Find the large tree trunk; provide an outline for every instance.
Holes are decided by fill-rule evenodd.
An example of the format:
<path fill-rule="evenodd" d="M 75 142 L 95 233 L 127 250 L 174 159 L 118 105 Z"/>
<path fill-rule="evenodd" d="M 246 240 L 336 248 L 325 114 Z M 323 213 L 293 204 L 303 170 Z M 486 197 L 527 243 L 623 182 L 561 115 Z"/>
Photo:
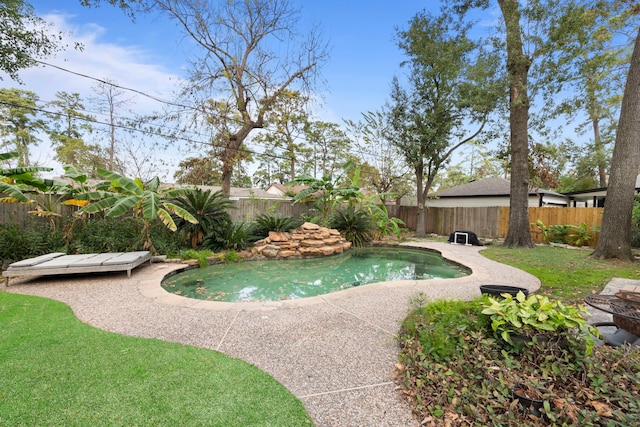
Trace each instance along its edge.
<path fill-rule="evenodd" d="M 633 259 L 631 248 L 631 221 L 635 192 L 635 184 L 640 160 L 640 31 L 636 39 L 624 92 L 611 166 L 611 172 L 608 186 L 601 232 L 596 249 L 591 257 L 608 259 L 615 258 L 626 260 Z"/>
<path fill-rule="evenodd" d="M 416 170 L 416 190 L 417 202 L 417 212 L 415 236 L 418 237 L 426 237 L 425 224 L 425 201 L 423 188 L 422 184 L 423 182 L 423 172 L 422 167 Z"/>
<path fill-rule="evenodd" d="M 529 177 L 528 156 L 528 138 L 529 100 L 527 90 L 527 79 L 531 61 L 524 53 L 521 34 L 519 5 L 517 0 L 498 0 L 506 25 L 507 53 L 507 68 L 509 76 L 510 94 L 510 135 L 511 157 L 510 211 L 508 232 L 504 245 L 510 247 L 534 247 L 530 232 L 528 209 Z"/>
<path fill-rule="evenodd" d="M 221 192 L 226 195 L 230 195 L 231 180 L 235 163 L 240 158 L 239 151 L 244 141 L 253 129 L 262 127 L 262 118 L 261 115 L 256 123 L 247 118 L 238 132 L 229 136 L 226 146 L 220 155 L 220 158 L 222 162 L 221 181 Z"/>

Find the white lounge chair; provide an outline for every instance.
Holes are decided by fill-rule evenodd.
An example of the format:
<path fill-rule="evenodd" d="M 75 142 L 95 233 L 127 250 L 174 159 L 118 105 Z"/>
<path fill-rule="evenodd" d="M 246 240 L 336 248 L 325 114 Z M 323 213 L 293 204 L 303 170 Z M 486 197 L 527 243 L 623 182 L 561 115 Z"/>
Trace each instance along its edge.
<path fill-rule="evenodd" d="M 136 252 L 128 252 L 70 255 L 62 253 L 53 253 L 12 263 L 2 274 L 5 279 L 5 286 L 9 286 L 9 277 L 57 275 L 102 272 L 127 271 L 127 275 L 131 278 L 131 272 L 134 268 L 147 261 L 151 262 L 151 253 L 147 251 L 138 251 Z"/>

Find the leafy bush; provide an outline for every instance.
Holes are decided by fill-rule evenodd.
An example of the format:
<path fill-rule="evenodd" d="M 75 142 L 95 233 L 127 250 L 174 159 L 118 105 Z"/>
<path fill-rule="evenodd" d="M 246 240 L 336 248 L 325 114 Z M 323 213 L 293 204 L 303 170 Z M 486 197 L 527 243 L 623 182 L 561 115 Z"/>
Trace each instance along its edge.
<path fill-rule="evenodd" d="M 254 221 L 253 232 L 256 237 L 264 238 L 268 236 L 269 231 L 287 231 L 298 227 L 303 223 L 300 219 L 292 217 L 284 217 L 263 213 L 258 216 Z"/>
<path fill-rule="evenodd" d="M 124 252 L 142 250 L 144 243 L 144 237 L 142 231 L 144 227 L 144 221 L 138 218 L 130 217 L 113 218 L 102 216 L 96 216 L 82 220 L 77 220 L 73 222 L 67 230 L 67 253 L 89 253 L 112 252 Z"/>
<path fill-rule="evenodd" d="M 588 246 L 593 237 L 592 234 L 598 232 L 600 228 L 599 226 L 593 226 L 589 227 L 586 223 L 583 223 L 579 226 L 572 226 L 572 231 L 569 235 L 570 244 L 574 246 Z"/>
<path fill-rule="evenodd" d="M 419 420 L 431 419 L 431 424 L 458 426 L 481 425 L 503 426 L 512 425 L 590 425 L 617 426 L 638 425 L 640 410 L 640 360 L 636 351 L 627 346 L 619 348 L 596 347 L 592 354 L 578 358 L 567 348 L 557 347 L 550 348 L 533 341 L 526 352 L 507 352 L 491 330 L 487 317 L 481 313 L 481 304 L 476 300 L 471 302 L 451 301 L 437 301 L 412 312 L 404 321 L 398 338 L 401 348 L 396 375 Z M 542 410 L 539 419 L 519 406 L 510 389 L 521 382 L 548 390 L 552 396 L 554 406 Z M 487 302 L 486 297 L 479 301 Z"/>
<path fill-rule="evenodd" d="M 204 250 L 186 249 L 179 252 L 180 257 L 184 259 L 193 259 L 197 260 L 200 268 L 208 267 L 209 263 L 208 258 L 212 256 L 213 252 L 209 250 Z"/>
<path fill-rule="evenodd" d="M 587 326 L 584 315 L 588 314 L 583 307 L 566 305 L 559 301 L 551 301 L 548 297 L 541 295 L 533 295 L 526 297 L 523 292 L 518 292 L 515 298 L 509 294 L 503 294 L 503 299 L 496 299 L 489 297 L 483 305 L 482 314 L 489 315 L 492 329 L 500 339 L 513 346 L 512 334 L 517 334 L 531 339 L 542 334 L 575 342 L 584 341 L 586 345 L 585 351 L 588 355 L 593 348 L 594 342 L 592 336 L 598 332 Z"/>
<path fill-rule="evenodd" d="M 392 234 L 398 239 L 401 237 L 402 231 L 406 224 L 398 218 L 393 217 L 389 217 L 386 206 L 382 204 L 369 203 L 368 206 L 374 227 L 374 234 L 376 238 L 380 238 L 388 236 Z"/>
<path fill-rule="evenodd" d="M 182 237 L 180 233 L 171 231 L 163 224 L 158 221 L 154 221 L 151 225 L 150 236 L 151 234 L 151 239 L 156 250 L 159 254 L 164 254 L 168 255 L 173 254 L 177 254 L 184 245 Z"/>
<path fill-rule="evenodd" d="M 230 249 L 237 250 L 242 250 L 248 247 L 258 239 L 255 235 L 250 224 L 243 222 L 232 223 L 228 222 L 227 223 L 219 224 L 210 234 L 206 236 L 202 246 L 215 250 L 226 250 Z"/>
<path fill-rule="evenodd" d="M 192 248 L 196 248 L 203 240 L 205 236 L 213 231 L 222 224 L 231 222 L 231 218 L 227 210 L 235 207 L 234 203 L 229 200 L 228 196 L 219 191 L 213 193 L 209 190 L 192 189 L 189 192 L 174 199 L 174 203 L 188 212 L 199 222 L 195 224 L 181 218 L 176 218 L 176 225 L 178 229 L 186 238 L 189 242 Z"/>
<path fill-rule="evenodd" d="M 551 236 L 551 232 L 550 228 L 546 226 L 542 220 L 538 219 L 535 223 L 531 223 L 531 225 L 537 227 L 538 231 L 542 236 L 545 243 L 549 243 L 550 238 Z"/>
<path fill-rule="evenodd" d="M 61 232 L 57 231 L 52 232 L 48 224 L 43 222 L 34 222 L 24 226 L 13 224 L 0 225 L 0 264 L 12 262 L 41 255 L 52 252 L 65 251 L 65 243 Z"/>
<path fill-rule="evenodd" d="M 575 226 L 569 225 L 551 225 L 549 228 L 551 235 L 550 241 L 554 243 L 560 243 L 569 244 L 569 235 L 574 227 Z"/>
<path fill-rule="evenodd" d="M 354 206 L 350 206 L 336 211 L 331 215 L 330 227 L 339 230 L 344 237 L 353 244 L 354 247 L 362 247 L 370 243 L 373 237 L 372 233 L 373 227 L 368 212 L 364 210 L 357 210 Z"/>

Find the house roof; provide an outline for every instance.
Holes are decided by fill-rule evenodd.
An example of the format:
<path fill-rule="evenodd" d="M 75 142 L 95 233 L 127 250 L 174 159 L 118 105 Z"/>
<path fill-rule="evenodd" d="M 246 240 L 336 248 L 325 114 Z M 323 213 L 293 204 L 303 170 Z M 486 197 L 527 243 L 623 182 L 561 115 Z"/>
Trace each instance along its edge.
<path fill-rule="evenodd" d="M 234 199 L 244 199 L 248 198 L 269 199 L 275 199 L 279 200 L 284 199 L 289 199 L 288 197 L 284 197 L 276 194 L 270 193 L 264 190 L 255 188 L 247 188 L 231 187 L 230 190 L 229 198 Z M 171 184 L 171 186 L 175 188 L 186 187 L 196 187 L 202 190 L 220 191 L 222 187 L 218 186 L 207 186 L 199 185 L 195 186 L 191 185 L 187 185 Z"/>
<path fill-rule="evenodd" d="M 577 191 L 565 193 L 565 195 L 572 199 L 579 200 L 588 200 L 594 197 L 599 198 L 606 197 L 607 193 L 607 187 L 600 187 L 602 188 L 597 188 L 586 190 Z M 636 178 L 635 188 L 636 192 L 640 192 L 640 174 Z"/>
<path fill-rule="evenodd" d="M 270 184 L 266 191 L 269 192 L 272 188 L 284 194 L 288 192 L 298 193 L 303 190 L 307 188 L 307 186 L 305 185 L 296 185 L 290 186 L 279 183 L 273 183 L 271 184 Z"/>
<path fill-rule="evenodd" d="M 510 181 L 502 178 L 487 178 L 460 185 L 444 190 L 435 192 L 434 195 L 440 198 L 453 197 L 474 197 L 503 196 L 508 197 L 510 194 Z M 554 195 L 564 197 L 563 195 L 549 190 L 530 187 L 529 192 L 530 195 L 537 195 L 541 194 Z"/>
<path fill-rule="evenodd" d="M 282 200 L 291 198 L 271 193 L 264 190 L 256 188 L 249 188 L 231 187 L 229 197 L 231 199 L 243 199 L 252 198 L 267 199 Z M 193 185 L 187 184 L 161 183 L 161 186 L 165 188 L 198 188 L 202 190 L 209 190 L 213 192 L 222 191 L 220 186 Z M 71 184 L 73 180 L 63 177 L 55 177 L 53 180 L 67 184 Z M 106 180 L 92 180 L 87 180 L 87 185 L 91 186 Z"/>

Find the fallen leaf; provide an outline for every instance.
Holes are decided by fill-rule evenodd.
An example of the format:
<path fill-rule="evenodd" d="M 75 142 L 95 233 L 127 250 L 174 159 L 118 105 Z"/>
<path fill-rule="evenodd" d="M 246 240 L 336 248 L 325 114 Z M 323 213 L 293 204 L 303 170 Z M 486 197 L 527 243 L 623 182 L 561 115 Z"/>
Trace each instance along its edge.
<path fill-rule="evenodd" d="M 608 418 L 611 418 L 613 415 L 609 406 L 603 403 L 596 401 L 591 401 L 590 403 L 594 408 L 596 411 L 598 415 Z"/>

